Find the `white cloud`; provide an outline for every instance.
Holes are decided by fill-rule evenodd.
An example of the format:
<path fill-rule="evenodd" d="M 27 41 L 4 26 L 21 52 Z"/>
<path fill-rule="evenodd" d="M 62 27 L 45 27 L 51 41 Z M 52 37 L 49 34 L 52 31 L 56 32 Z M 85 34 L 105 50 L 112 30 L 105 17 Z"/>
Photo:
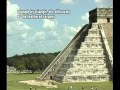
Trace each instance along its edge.
<path fill-rule="evenodd" d="M 74 36 L 76 33 L 77 35 L 77 33 L 81 28 L 81 26 L 75 26 L 77 27 L 73 26 L 64 25 L 64 32 L 63 36 L 62 34 L 63 38 L 71 40 Z"/>
<path fill-rule="evenodd" d="M 59 32 L 55 31 L 47 31 L 46 34 L 46 39 L 49 40 L 58 40 L 59 34 Z"/>
<path fill-rule="evenodd" d="M 45 37 L 45 33 L 43 31 L 39 31 L 34 33 L 32 34 L 34 35 L 30 36 L 29 37 L 28 33 L 25 33 L 21 35 L 21 41 L 22 39 L 24 43 L 28 44 L 29 42 L 29 45 L 34 45 L 32 44 L 37 45 L 36 43 L 38 43 L 42 41 L 44 41 Z"/>
<path fill-rule="evenodd" d="M 11 35 L 16 34 L 22 34 L 27 32 L 30 28 L 26 23 L 19 21 L 13 21 L 11 22 L 7 22 L 7 34 L 13 34 Z"/>
<path fill-rule="evenodd" d="M 12 4 L 9 0 L 7 0 L 7 34 L 10 35 L 18 37 L 25 37 L 23 38 L 27 37 L 25 36 L 28 31 L 31 27 L 25 23 L 17 19 L 17 10 L 21 8 L 16 4 Z"/>
<path fill-rule="evenodd" d="M 99 7 L 113 7 L 113 0 L 94 0 L 94 1 L 97 5 Z"/>
<path fill-rule="evenodd" d="M 81 26 L 77 26 L 77 27 L 65 25 L 64 28 L 65 31 L 69 33 L 77 33 L 81 28 Z"/>
<path fill-rule="evenodd" d="M 105 0 L 93 0 L 97 3 L 100 3 L 104 1 Z"/>
<path fill-rule="evenodd" d="M 76 1 L 74 0 L 61 0 L 61 3 L 66 4 L 72 4 Z"/>
<path fill-rule="evenodd" d="M 55 29 L 57 25 L 57 21 L 56 20 L 52 21 L 54 20 L 44 19 L 43 22 L 43 26 L 44 28 L 54 30 Z"/>
<path fill-rule="evenodd" d="M 13 4 L 8 0 L 7 1 L 7 21 L 12 21 L 17 19 L 17 10 L 21 9 L 20 8 L 17 4 Z"/>
<path fill-rule="evenodd" d="M 81 20 L 82 20 L 86 23 L 88 23 L 89 19 L 89 13 L 87 11 L 85 14 L 81 16 Z"/>
<path fill-rule="evenodd" d="M 36 32 L 30 39 L 30 40 L 35 41 L 39 41 L 45 39 L 45 33 L 42 31 L 38 31 L 40 32 Z"/>
<path fill-rule="evenodd" d="M 20 36 L 24 39 L 26 39 L 28 35 L 28 33 L 24 33 Z"/>

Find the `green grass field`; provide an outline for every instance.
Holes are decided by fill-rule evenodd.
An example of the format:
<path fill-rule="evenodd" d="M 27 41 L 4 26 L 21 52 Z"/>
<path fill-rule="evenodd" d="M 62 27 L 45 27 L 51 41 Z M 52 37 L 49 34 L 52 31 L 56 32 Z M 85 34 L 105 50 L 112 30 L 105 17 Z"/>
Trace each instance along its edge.
<path fill-rule="evenodd" d="M 7 74 L 7 90 L 31 90 L 29 89 L 30 87 L 34 88 L 32 90 L 35 90 L 36 87 L 36 90 L 68 90 L 68 88 L 70 85 L 74 88 L 71 90 L 82 90 L 81 88 L 83 85 L 84 89 L 85 90 L 90 90 L 91 85 L 94 89 L 97 85 L 98 89 L 99 90 L 113 90 L 113 83 L 111 82 L 96 82 L 82 83 L 68 83 L 64 84 L 62 83 L 58 85 L 58 88 L 51 88 L 49 89 L 45 87 L 39 86 L 33 86 L 22 83 L 18 83 L 19 81 L 26 80 L 32 80 L 36 78 L 36 77 L 40 75 L 41 74 Z"/>

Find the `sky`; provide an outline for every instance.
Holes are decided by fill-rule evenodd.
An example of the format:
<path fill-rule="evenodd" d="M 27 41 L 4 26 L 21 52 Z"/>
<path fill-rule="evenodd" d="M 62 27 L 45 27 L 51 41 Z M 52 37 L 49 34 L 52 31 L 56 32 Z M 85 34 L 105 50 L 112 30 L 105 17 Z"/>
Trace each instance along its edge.
<path fill-rule="evenodd" d="M 30 53 L 44 53 L 55 52 L 63 50 L 64 48 L 70 41 L 75 35 L 82 27 L 83 26 L 89 22 L 88 18 L 89 16 L 88 12 L 93 9 L 97 7 L 113 7 L 113 0 L 7 0 L 7 57 L 9 57 L 13 56 L 17 54 L 20 55 Z M 55 14 L 55 18 L 53 19 L 18 19 L 17 16 L 18 15 L 17 10 L 26 10 L 26 9 L 30 10 L 30 9 L 34 10 L 38 9 L 41 10 L 45 9 L 47 10 L 51 9 L 56 10 L 56 9 L 63 10 L 70 10 L 71 13 L 69 14 Z"/>

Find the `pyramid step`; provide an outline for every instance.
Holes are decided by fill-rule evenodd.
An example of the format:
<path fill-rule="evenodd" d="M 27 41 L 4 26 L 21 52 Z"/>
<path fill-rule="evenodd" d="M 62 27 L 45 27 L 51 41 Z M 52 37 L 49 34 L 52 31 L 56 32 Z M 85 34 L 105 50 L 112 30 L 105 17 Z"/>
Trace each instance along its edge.
<path fill-rule="evenodd" d="M 74 57 L 106 57 L 103 55 L 92 55 L 94 54 L 90 55 L 89 54 L 87 55 L 77 55 Z"/>
<path fill-rule="evenodd" d="M 95 54 L 99 53 L 103 53 L 103 49 L 101 48 L 95 48 L 97 49 L 93 48 L 91 49 L 89 48 L 82 48 L 78 49 L 78 50 L 77 54 L 88 53 L 97 53 Z"/>
<path fill-rule="evenodd" d="M 97 34 L 89 34 L 85 37 L 90 38 L 101 38 L 101 36 Z"/>
<path fill-rule="evenodd" d="M 91 72 L 79 71 L 79 72 L 78 71 L 73 71 L 73 72 L 66 71 L 64 70 L 64 71 L 60 71 L 56 75 L 64 75 L 64 76 L 95 75 L 96 74 L 96 75 L 102 74 L 102 75 L 108 75 L 109 74 L 108 71 L 103 71 L 103 70 L 101 71 L 92 72 L 92 71 Z M 94 73 L 96 73 L 94 74 Z"/>
<path fill-rule="evenodd" d="M 93 34 L 88 32 L 88 35 L 85 37 L 92 38 L 96 38 L 96 37 L 100 38 L 101 37 L 100 34 Z"/>
<path fill-rule="evenodd" d="M 92 23 L 92 24 L 91 28 L 94 29 L 98 29 L 99 28 L 97 23 Z"/>
<path fill-rule="evenodd" d="M 88 30 L 90 31 L 88 32 L 93 31 L 100 31 L 100 29 L 92 28 Z"/>
<path fill-rule="evenodd" d="M 92 31 L 100 31 L 100 29 L 91 28 L 90 30 L 89 28 L 89 32 Z"/>
<path fill-rule="evenodd" d="M 104 55 L 103 52 L 104 51 L 99 52 L 95 51 L 80 51 L 82 52 L 78 52 L 77 55 Z"/>
<path fill-rule="evenodd" d="M 95 45 L 100 45 L 98 44 L 102 45 L 102 42 L 93 42 L 89 41 L 85 41 L 81 43 L 86 45 L 90 44 Z"/>
<path fill-rule="evenodd" d="M 96 49 L 102 49 L 102 46 L 96 46 L 92 45 L 94 46 L 90 45 L 85 45 L 87 46 L 81 46 L 80 49 L 91 49 L 89 50 Z"/>
<path fill-rule="evenodd" d="M 103 57 L 79 57 L 75 56 L 74 58 L 68 59 L 67 58 L 66 62 L 74 62 L 72 61 L 77 62 L 83 63 L 81 62 L 88 63 L 92 63 L 96 62 L 100 63 L 101 62 L 105 62 L 105 58 Z"/>
<path fill-rule="evenodd" d="M 97 58 L 99 60 L 104 60 L 105 58 L 105 56 L 103 55 L 76 55 L 70 56 L 71 55 L 68 56 L 66 61 L 70 61 L 77 60 L 78 61 L 84 59 L 86 60 L 91 59 L 95 60 Z"/>
<path fill-rule="evenodd" d="M 72 64 L 81 65 L 85 64 L 90 65 L 98 64 L 96 65 L 104 64 L 104 62 L 98 63 L 92 63 L 94 62 L 89 63 L 89 62 L 86 63 L 82 62 L 84 63 L 78 62 L 66 62 L 63 64 Z"/>
<path fill-rule="evenodd" d="M 109 77 L 86 77 L 82 76 L 84 77 L 72 76 L 74 77 L 69 78 L 71 77 L 64 77 L 63 81 L 66 82 L 74 82 L 79 81 L 77 82 L 81 81 L 80 82 L 82 81 L 85 82 L 89 81 L 88 82 L 92 81 L 90 82 L 97 81 L 109 81 Z"/>
<path fill-rule="evenodd" d="M 63 63 L 62 68 L 70 69 L 68 68 L 73 68 L 77 69 L 82 68 L 106 68 L 106 64 L 104 63 L 98 64 L 100 63 L 94 64 L 76 64 L 70 63 L 72 64 L 64 64 Z"/>
<path fill-rule="evenodd" d="M 70 75 L 69 74 L 65 76 L 62 74 L 57 74 L 54 76 L 63 77 L 65 78 L 66 77 L 75 77 L 73 76 L 78 77 L 96 77 L 94 76 L 99 77 L 109 77 L 109 75 L 107 74 L 102 74 L 98 73 L 100 74 L 80 74 L 76 75 L 78 74 Z"/>
<path fill-rule="evenodd" d="M 102 45 L 102 42 L 100 41 L 86 41 L 86 40 L 80 44 L 83 45 L 81 44 L 85 45 L 88 44 L 86 45 L 91 44 L 98 44 Z"/>
<path fill-rule="evenodd" d="M 102 74 L 102 75 L 106 74 L 107 76 L 108 72 L 109 71 L 103 70 L 99 71 L 101 70 L 97 71 L 88 71 L 82 70 L 84 71 L 78 71 L 80 72 L 77 71 L 73 73 L 74 72 L 70 73 L 72 72 L 69 72 L 65 75 L 71 76 L 72 75 L 76 76 L 74 75 L 82 75 L 80 74 L 84 75 L 88 75 L 95 74 L 97 75 Z"/>
<path fill-rule="evenodd" d="M 68 68 L 70 69 L 62 68 L 63 67 L 59 68 L 58 72 L 59 70 L 59 72 L 64 71 L 72 71 L 73 73 L 73 71 L 77 73 L 79 73 L 80 71 L 93 72 L 91 71 L 101 72 L 99 71 L 103 72 L 106 72 L 107 74 L 108 70 L 107 68 L 95 68 L 97 69 L 93 68 L 75 68 L 77 69 L 73 68 Z"/>
<path fill-rule="evenodd" d="M 90 56 L 86 55 L 88 56 L 84 55 L 85 56 L 81 55 L 82 56 L 79 55 L 74 56 L 76 57 L 66 60 L 69 62 L 70 61 L 74 61 L 72 60 L 77 61 L 84 62 L 82 61 L 87 62 L 91 62 L 89 61 L 93 62 L 97 62 L 95 61 L 102 62 L 103 61 L 104 63 L 105 59 L 105 56 L 94 56 L 96 55 L 92 56 L 93 55 Z"/>
<path fill-rule="evenodd" d="M 102 45 L 81 45 L 80 49 L 91 49 L 89 50 L 96 49 L 102 49 L 103 48 Z"/>
<path fill-rule="evenodd" d="M 97 43 L 99 42 L 93 43 L 88 42 L 84 42 L 81 44 L 81 48 L 102 48 L 102 43 Z"/>
<path fill-rule="evenodd" d="M 89 59 L 76 59 L 78 60 L 74 59 L 72 60 L 68 60 L 64 63 L 76 63 L 80 64 L 84 63 L 88 64 L 97 63 L 105 63 L 105 60 L 104 59 L 98 60 L 100 59 L 91 59 L 87 58 Z"/>
<path fill-rule="evenodd" d="M 90 41 L 88 42 L 92 41 L 90 42 L 96 42 L 94 41 L 99 42 L 101 41 L 101 36 L 86 36 L 85 41 Z"/>
<path fill-rule="evenodd" d="M 85 50 L 88 51 L 89 50 L 90 51 L 94 51 L 92 50 L 97 51 L 101 50 L 100 51 L 102 50 L 103 52 L 103 48 L 81 48 L 77 50 L 79 51 L 77 52 Z"/>
<path fill-rule="evenodd" d="M 99 30 L 89 30 L 87 37 L 88 36 L 100 36 Z"/>
<path fill-rule="evenodd" d="M 97 56 L 93 55 L 85 57 L 84 55 L 84 57 L 80 57 L 76 55 L 74 58 L 75 59 L 104 59 L 106 57 L 103 55 L 95 55 Z"/>
<path fill-rule="evenodd" d="M 54 76 L 55 80 L 62 82 L 65 82 L 63 83 L 68 82 L 96 82 L 105 81 L 109 81 L 109 77 L 91 77 L 93 78 L 85 77 L 78 77 L 70 78 L 66 79 L 68 78 L 63 79 L 63 77 L 55 77 Z"/>
<path fill-rule="evenodd" d="M 88 64 L 93 63 L 105 63 L 105 61 L 103 60 L 98 60 L 100 61 L 96 60 L 93 61 L 89 60 L 75 60 L 74 58 L 74 63 L 82 63 L 80 64 L 85 63 L 90 63 Z M 68 60 L 67 62 L 69 62 Z"/>
<path fill-rule="evenodd" d="M 79 63 L 86 62 L 88 63 L 93 62 L 91 63 L 95 62 L 99 62 L 97 63 L 102 62 L 106 61 L 105 60 L 105 58 L 103 57 L 75 57 L 71 58 L 67 58 L 66 62 L 74 62 L 72 61 L 77 62 L 81 62 Z"/>

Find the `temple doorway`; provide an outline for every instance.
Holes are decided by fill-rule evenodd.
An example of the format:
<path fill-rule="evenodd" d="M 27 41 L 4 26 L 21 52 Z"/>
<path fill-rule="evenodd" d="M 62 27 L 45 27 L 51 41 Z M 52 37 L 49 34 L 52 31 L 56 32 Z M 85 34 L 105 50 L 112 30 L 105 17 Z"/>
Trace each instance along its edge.
<path fill-rule="evenodd" d="M 110 23 L 110 18 L 107 18 L 107 22 Z"/>

